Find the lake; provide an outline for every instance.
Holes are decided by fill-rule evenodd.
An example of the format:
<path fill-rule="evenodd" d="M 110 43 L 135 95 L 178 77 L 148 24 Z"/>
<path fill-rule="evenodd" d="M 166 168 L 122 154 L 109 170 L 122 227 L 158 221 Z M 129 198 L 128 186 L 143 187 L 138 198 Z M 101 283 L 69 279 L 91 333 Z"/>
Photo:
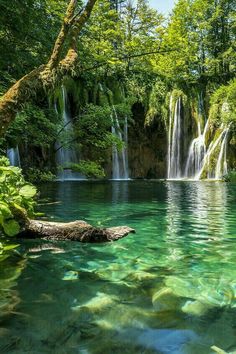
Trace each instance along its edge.
<path fill-rule="evenodd" d="M 29 354 L 53 353 L 58 354 L 113 354 L 117 353 L 197 354 L 213 353 L 211 346 L 216 346 L 229 352 L 236 351 L 236 185 L 219 182 L 147 181 L 84 182 L 56 182 L 40 186 L 40 211 L 44 211 L 48 219 L 55 221 L 83 220 L 100 227 L 126 225 L 135 228 L 136 232 L 117 242 L 104 244 L 84 244 L 73 242 L 21 241 L 17 253 L 1 263 L 0 280 L 0 353 Z"/>

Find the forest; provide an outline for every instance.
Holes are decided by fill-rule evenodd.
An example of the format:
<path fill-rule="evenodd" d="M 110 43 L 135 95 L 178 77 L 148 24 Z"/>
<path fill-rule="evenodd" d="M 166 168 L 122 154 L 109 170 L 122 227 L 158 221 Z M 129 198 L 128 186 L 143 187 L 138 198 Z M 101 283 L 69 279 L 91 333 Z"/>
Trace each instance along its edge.
<path fill-rule="evenodd" d="M 170 13 L 156 10 L 163 0 L 156 0 L 157 8 L 147 0 L 0 0 L 0 337 L 0 353 L 117 354 L 145 353 L 150 354 L 236 354 L 236 288 L 234 263 L 236 258 L 235 234 L 236 224 L 236 0 L 175 0 Z"/>

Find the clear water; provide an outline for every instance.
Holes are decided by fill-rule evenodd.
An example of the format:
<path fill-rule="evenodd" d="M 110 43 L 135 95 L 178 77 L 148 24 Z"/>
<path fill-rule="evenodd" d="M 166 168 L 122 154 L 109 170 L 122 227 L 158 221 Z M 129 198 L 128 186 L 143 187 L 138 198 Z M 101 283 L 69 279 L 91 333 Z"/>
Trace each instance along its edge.
<path fill-rule="evenodd" d="M 95 245 L 65 242 L 53 243 L 38 241 L 22 241 L 19 254 L 1 263 L 0 280 L 0 353 L 25 353 L 108 354 L 113 353 L 203 354 L 214 353 L 210 347 L 214 345 L 232 353 L 236 347 L 236 185 L 213 182 L 184 182 L 131 181 L 127 182 L 69 182 L 48 184 L 41 187 L 41 197 L 52 203 L 40 207 L 53 220 L 65 220 L 83 219 L 95 225 L 128 225 L 135 228 L 137 233 L 115 243 Z"/>

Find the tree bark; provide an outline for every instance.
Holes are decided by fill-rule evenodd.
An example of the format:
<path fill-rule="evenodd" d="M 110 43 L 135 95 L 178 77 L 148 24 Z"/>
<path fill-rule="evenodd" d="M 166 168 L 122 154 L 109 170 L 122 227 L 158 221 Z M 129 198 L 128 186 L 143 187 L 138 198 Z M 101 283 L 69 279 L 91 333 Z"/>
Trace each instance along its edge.
<path fill-rule="evenodd" d="M 77 49 L 75 44 L 84 25 L 89 18 L 96 1 L 97 0 L 88 0 L 87 4 L 84 9 L 79 15 L 75 14 L 77 0 L 70 0 L 62 26 L 54 45 L 52 53 L 48 63 L 35 69 L 15 83 L 3 96 L 0 100 L 0 136 L 3 136 L 10 124 L 14 121 L 16 114 L 22 110 L 24 104 L 34 99 L 41 90 L 45 89 L 48 91 L 61 84 L 63 77 L 73 70 L 78 58 Z M 62 59 L 62 55 L 65 43 L 69 36 L 72 36 L 69 49 L 65 57 Z"/>
<path fill-rule="evenodd" d="M 116 241 L 126 236 L 130 233 L 135 233 L 135 230 L 129 227 L 125 226 L 116 227 L 108 228 L 104 229 L 96 228 L 87 223 L 83 221 L 76 221 L 68 223 L 63 223 L 51 222 L 35 220 L 28 220 L 25 227 L 25 230 L 20 233 L 17 237 L 20 238 L 28 238 L 32 239 L 39 238 L 46 240 L 55 241 L 62 241 L 66 240 L 83 242 L 92 243 L 98 243 Z"/>
<path fill-rule="evenodd" d="M 57 38 L 55 42 L 53 50 L 51 56 L 47 65 L 50 70 L 51 70 L 57 66 L 60 60 L 62 51 L 64 46 L 64 43 L 67 37 L 73 22 L 74 15 L 76 7 L 77 1 L 78 0 L 71 0 L 68 6 L 66 13 L 61 29 Z"/>

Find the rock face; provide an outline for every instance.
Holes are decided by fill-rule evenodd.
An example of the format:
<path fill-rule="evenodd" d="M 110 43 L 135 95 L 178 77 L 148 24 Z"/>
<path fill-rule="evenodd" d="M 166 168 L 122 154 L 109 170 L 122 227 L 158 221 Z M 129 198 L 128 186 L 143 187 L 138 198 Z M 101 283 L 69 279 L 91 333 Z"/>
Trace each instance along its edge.
<path fill-rule="evenodd" d="M 130 176 L 133 178 L 166 178 L 167 164 L 167 134 L 163 123 L 161 122 L 151 127 L 145 127 L 145 114 L 144 109 L 141 104 L 134 104 L 133 110 L 134 124 L 129 129 L 129 143 L 128 148 Z"/>

